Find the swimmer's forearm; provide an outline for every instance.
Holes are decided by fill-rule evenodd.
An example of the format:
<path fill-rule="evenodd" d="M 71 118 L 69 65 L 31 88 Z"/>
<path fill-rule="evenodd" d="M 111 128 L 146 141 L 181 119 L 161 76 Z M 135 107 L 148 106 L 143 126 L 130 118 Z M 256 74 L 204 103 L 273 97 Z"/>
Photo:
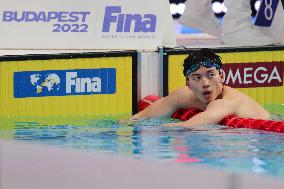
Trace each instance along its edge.
<path fill-rule="evenodd" d="M 132 121 L 136 121 L 143 118 L 149 118 L 160 117 L 162 116 L 157 116 L 155 112 L 154 112 L 150 109 L 146 109 L 134 115 L 129 119 Z"/>
<path fill-rule="evenodd" d="M 165 125 L 168 126 L 183 126 L 188 127 L 199 126 L 204 125 L 217 124 L 225 117 L 227 116 L 227 112 L 225 111 L 221 111 L 217 112 L 216 110 L 213 114 L 211 111 L 204 111 L 194 116 L 188 120 L 187 121 L 170 124 Z"/>
<path fill-rule="evenodd" d="M 212 124 L 207 121 L 205 122 L 206 121 L 201 121 L 187 120 L 189 121 L 180 122 L 165 124 L 162 126 L 176 126 L 191 127 L 205 125 Z"/>
<path fill-rule="evenodd" d="M 176 99 L 169 100 L 169 98 L 167 97 L 165 97 L 161 99 L 157 101 L 156 101 L 145 109 L 137 114 L 136 114 L 129 119 L 134 120 L 138 120 L 142 118 L 154 118 L 169 117 L 176 111 L 176 107 L 172 105 L 175 104 L 171 101 L 176 101 Z"/>
<path fill-rule="evenodd" d="M 142 118 L 144 118 L 143 112 L 143 111 L 136 114 L 131 117 L 130 116 L 130 121 L 134 121 L 138 120 Z"/>
<path fill-rule="evenodd" d="M 155 118 L 168 117 L 173 113 L 171 112 L 175 111 L 170 108 L 165 107 L 161 107 L 156 104 L 155 104 L 134 115 L 130 118 L 131 121 L 135 121 L 144 118 Z"/>
<path fill-rule="evenodd" d="M 194 116 L 188 120 L 187 121 L 174 123 L 166 124 L 163 126 L 179 126 L 190 127 L 206 125 L 213 124 L 217 124 L 223 119 L 222 117 L 224 116 L 216 114 L 206 111 L 204 111 Z"/>

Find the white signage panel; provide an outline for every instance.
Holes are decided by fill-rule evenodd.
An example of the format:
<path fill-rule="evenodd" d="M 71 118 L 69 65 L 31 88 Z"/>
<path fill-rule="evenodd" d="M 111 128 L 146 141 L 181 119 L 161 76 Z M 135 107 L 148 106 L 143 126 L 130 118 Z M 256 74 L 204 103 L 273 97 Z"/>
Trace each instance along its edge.
<path fill-rule="evenodd" d="M 0 0 L 0 48 L 5 49 L 155 49 L 159 46 L 175 46 L 172 18 L 169 10 L 161 10 L 161 7 L 168 7 L 168 1 L 160 0 L 151 1 L 149 0 L 119 0 L 94 1 L 92 0 L 81 1 L 77 0 L 44 0 L 40 1 L 36 0 Z"/>

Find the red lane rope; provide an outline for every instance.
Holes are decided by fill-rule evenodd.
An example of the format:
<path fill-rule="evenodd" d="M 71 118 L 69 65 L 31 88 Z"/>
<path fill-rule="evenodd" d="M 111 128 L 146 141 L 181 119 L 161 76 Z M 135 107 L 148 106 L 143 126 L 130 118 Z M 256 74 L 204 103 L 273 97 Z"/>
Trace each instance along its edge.
<path fill-rule="evenodd" d="M 228 126 L 235 128 L 246 128 L 262 130 L 268 131 L 279 132 L 284 133 L 284 122 L 282 121 L 271 120 L 267 120 L 248 118 L 244 118 L 233 116 L 226 116 L 220 123 L 220 124 Z M 185 121 L 189 119 L 195 115 L 201 112 L 201 111 L 197 109 L 192 108 L 190 109 L 180 109 L 175 112 L 172 116 L 172 118 L 179 119 L 182 121 Z M 152 95 L 149 95 L 140 100 L 138 104 L 138 110 L 141 111 L 154 102 L 160 98 L 160 97 Z"/>

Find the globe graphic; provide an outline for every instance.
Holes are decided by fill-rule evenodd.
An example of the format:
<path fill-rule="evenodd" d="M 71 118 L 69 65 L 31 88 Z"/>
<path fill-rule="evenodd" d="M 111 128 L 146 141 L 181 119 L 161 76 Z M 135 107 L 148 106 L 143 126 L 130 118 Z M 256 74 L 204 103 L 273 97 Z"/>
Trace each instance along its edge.
<path fill-rule="evenodd" d="M 39 94 L 45 91 L 50 92 L 54 91 L 58 91 L 60 88 L 60 79 L 58 75 L 53 73 L 51 73 L 43 76 L 40 74 L 34 74 L 30 76 L 30 81 L 32 85 L 36 87 L 36 93 Z"/>

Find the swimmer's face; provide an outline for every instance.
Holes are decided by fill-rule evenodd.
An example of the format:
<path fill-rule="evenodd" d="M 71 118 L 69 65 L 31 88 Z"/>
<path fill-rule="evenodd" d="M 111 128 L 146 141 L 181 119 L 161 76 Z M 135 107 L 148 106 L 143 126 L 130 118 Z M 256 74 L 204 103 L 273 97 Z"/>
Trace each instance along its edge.
<path fill-rule="evenodd" d="M 212 101 L 216 99 L 217 99 L 218 96 L 222 94 L 223 85 L 224 79 L 222 72 L 221 72 L 214 67 L 208 68 L 201 66 L 198 70 L 190 74 L 187 78 L 187 85 L 193 92 L 198 100 L 207 105 L 208 104 Z"/>

